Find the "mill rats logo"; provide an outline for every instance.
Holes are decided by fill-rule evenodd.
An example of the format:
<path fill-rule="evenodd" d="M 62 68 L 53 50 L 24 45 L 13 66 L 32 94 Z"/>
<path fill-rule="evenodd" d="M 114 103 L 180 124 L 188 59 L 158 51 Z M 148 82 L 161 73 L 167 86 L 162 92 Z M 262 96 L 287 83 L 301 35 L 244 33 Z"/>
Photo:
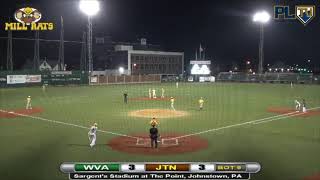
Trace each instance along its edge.
<path fill-rule="evenodd" d="M 42 16 L 42 15 L 39 10 L 29 7 L 24 7 L 26 8 L 22 8 L 15 11 L 14 16 L 15 20 L 19 22 L 13 22 L 5 23 L 5 30 L 19 31 L 34 30 L 42 30 L 40 31 L 47 30 L 53 30 L 54 26 L 54 24 L 53 23 L 43 22 L 39 22 Z"/>

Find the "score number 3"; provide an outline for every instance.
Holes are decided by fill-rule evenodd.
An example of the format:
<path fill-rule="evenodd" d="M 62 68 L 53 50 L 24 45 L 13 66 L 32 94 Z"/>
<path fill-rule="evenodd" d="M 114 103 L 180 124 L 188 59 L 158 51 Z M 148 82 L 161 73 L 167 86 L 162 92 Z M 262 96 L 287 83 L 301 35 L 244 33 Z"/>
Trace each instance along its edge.
<path fill-rule="evenodd" d="M 206 165 L 202 164 L 197 165 L 199 166 L 199 170 L 205 170 L 205 166 Z"/>
<path fill-rule="evenodd" d="M 127 169 L 131 170 L 135 170 L 135 166 L 136 165 L 132 164 L 127 165 L 130 167 Z"/>

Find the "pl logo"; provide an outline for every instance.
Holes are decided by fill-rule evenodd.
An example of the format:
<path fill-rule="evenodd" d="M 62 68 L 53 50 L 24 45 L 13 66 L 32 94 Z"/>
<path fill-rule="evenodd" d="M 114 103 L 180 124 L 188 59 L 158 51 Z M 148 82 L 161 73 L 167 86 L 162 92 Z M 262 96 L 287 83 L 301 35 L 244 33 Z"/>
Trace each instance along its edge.
<path fill-rule="evenodd" d="M 295 6 L 295 13 L 293 14 L 290 13 L 290 9 L 289 6 L 288 6 L 276 5 L 278 6 L 274 6 L 274 18 L 277 19 L 282 19 L 289 20 L 298 19 L 302 24 L 306 26 L 315 16 L 315 6 L 313 5 L 299 5 Z"/>

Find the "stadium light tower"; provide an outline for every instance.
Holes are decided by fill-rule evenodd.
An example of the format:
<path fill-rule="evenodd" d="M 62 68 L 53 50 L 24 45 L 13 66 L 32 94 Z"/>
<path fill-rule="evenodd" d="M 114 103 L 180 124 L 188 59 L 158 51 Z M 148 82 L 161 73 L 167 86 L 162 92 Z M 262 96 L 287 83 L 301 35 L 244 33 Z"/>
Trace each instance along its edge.
<path fill-rule="evenodd" d="M 79 7 L 82 12 L 88 16 L 88 32 L 87 36 L 88 54 L 88 67 L 89 73 L 90 75 L 93 70 L 93 66 L 92 49 L 92 22 L 91 18 L 99 12 L 100 8 L 99 1 L 95 0 L 80 0 Z"/>
<path fill-rule="evenodd" d="M 255 13 L 253 17 L 253 21 L 260 24 L 260 35 L 259 52 L 259 62 L 258 73 L 261 74 L 263 73 L 263 69 L 264 53 L 264 26 L 270 19 L 270 14 L 265 11 L 261 11 L 256 13 Z"/>

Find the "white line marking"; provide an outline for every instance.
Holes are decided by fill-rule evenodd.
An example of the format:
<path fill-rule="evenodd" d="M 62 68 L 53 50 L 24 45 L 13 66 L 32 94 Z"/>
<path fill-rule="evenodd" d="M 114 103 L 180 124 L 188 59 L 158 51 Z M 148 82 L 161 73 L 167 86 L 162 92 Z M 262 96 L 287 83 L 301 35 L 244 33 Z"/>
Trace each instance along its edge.
<path fill-rule="evenodd" d="M 297 113 L 299 113 L 295 111 L 293 112 L 287 113 L 274 116 L 269 117 L 256 120 L 255 119 L 255 124 L 257 122 L 264 121 L 270 119 L 281 117 L 286 116 Z"/>
<path fill-rule="evenodd" d="M 265 123 L 277 120 L 286 118 L 302 115 L 306 113 L 301 112 L 299 113 L 298 113 L 291 115 L 283 117 L 273 119 L 262 121 L 252 123 L 255 124 L 253 125 Z"/>
<path fill-rule="evenodd" d="M 304 114 L 304 113 L 295 112 L 291 112 L 289 113 L 283 114 L 264 118 L 251 121 L 247 121 L 247 122 L 230 125 L 218 128 L 211 129 L 195 133 L 185 135 L 172 138 L 168 138 L 168 140 L 173 139 L 179 139 L 192 136 L 203 134 L 210 132 L 213 132 L 221 130 L 245 125 L 250 124 L 256 125 L 258 124 L 270 122 L 277 120 L 284 119 Z M 19 116 L 27 117 L 44 121 L 71 126 L 77 127 L 85 129 L 91 129 L 89 128 L 84 126 L 68 123 L 63 122 L 59 121 L 51 120 L 39 117 L 22 114 L 13 112 L 12 114 Z M 137 139 L 137 140 L 141 138 L 137 137 L 136 137 L 128 135 L 111 132 L 110 131 L 98 130 L 99 131 L 105 133 L 121 136 Z M 320 106 L 308 109 L 308 111 L 318 109 L 320 108 Z M 0 109 L 1 112 L 9 113 L 10 112 Z"/>
<path fill-rule="evenodd" d="M 192 136 L 198 135 L 210 132 L 214 132 L 217 131 L 234 127 L 243 126 L 243 125 L 252 124 L 257 125 L 254 123 L 259 122 L 261 123 L 266 122 L 270 122 L 276 120 L 283 119 L 299 115 L 301 115 L 301 113 L 298 113 L 294 112 L 297 114 L 292 113 L 288 113 L 280 115 L 269 117 L 261 119 L 251 121 L 247 121 L 247 122 L 230 125 L 218 128 L 211 129 L 195 133 L 185 135 L 176 137 L 171 139 L 179 139 Z M 318 107 L 316 107 L 308 109 L 309 111 L 312 110 L 319 109 L 320 107 L 320 106 Z M 292 115 L 289 114 L 293 114 L 294 115 Z M 272 119 L 275 118 L 277 118 L 276 119 Z M 275 117 L 280 117 L 278 118 Z"/>
<path fill-rule="evenodd" d="M 84 126 L 68 123 L 60 121 L 52 120 L 40 117 L 27 115 L 26 114 L 22 114 L 13 112 L 10 113 L 18 116 L 26 117 L 39 120 L 45 121 L 58 124 L 62 124 L 64 125 L 76 127 L 84 129 L 91 129 L 89 128 Z M 115 135 L 122 136 L 126 137 L 133 138 L 137 139 L 139 137 L 136 137 L 128 135 L 127 135 L 113 132 L 101 130 L 98 129 L 97 131 L 104 133 Z M 0 109 L 0 112 L 9 113 L 11 112 L 4 110 Z"/>

